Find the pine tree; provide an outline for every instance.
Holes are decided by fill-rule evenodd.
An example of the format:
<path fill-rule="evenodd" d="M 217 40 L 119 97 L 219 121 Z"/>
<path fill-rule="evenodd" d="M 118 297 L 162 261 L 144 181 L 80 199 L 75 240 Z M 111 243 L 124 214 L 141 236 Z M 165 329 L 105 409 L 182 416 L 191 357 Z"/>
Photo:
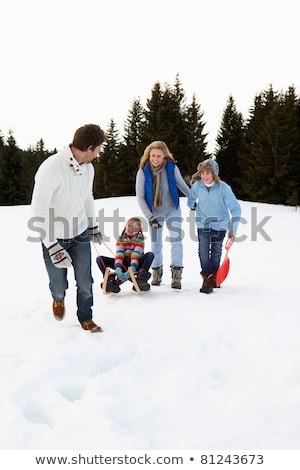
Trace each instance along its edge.
<path fill-rule="evenodd" d="M 32 191 L 33 190 L 35 173 L 42 162 L 49 156 L 49 152 L 44 148 L 44 143 L 41 138 L 33 148 L 29 148 L 24 152 L 23 167 L 23 185 L 26 197 L 26 202 L 28 205 L 31 201 Z"/>
<path fill-rule="evenodd" d="M 262 195 L 261 194 L 262 188 L 266 188 L 268 179 L 272 174 L 272 158 L 270 158 L 269 146 L 266 139 L 265 122 L 269 115 L 272 108 L 274 108 L 277 98 L 271 86 L 269 90 L 262 92 L 255 97 L 254 104 L 249 113 L 249 118 L 247 122 L 245 136 L 245 145 L 240 158 L 240 166 L 243 176 L 243 197 L 253 201 L 262 201 Z"/>
<path fill-rule="evenodd" d="M 2 146 L 0 153 L 0 205 L 5 205 L 9 206 L 12 205 L 25 204 L 26 200 L 22 183 L 22 165 L 23 151 L 17 147 L 16 142 L 11 131 L 7 140 L 7 145 Z"/>
<path fill-rule="evenodd" d="M 245 197 L 255 201 L 286 204 L 291 203 L 295 204 L 299 202 L 299 184 L 297 180 L 297 171 L 299 171 L 299 131 L 298 108 L 294 93 L 290 90 L 286 95 L 274 91 L 271 85 L 268 90 L 261 93 L 256 97 L 254 107 L 251 112 L 251 116 L 246 131 L 246 145 L 241 160 L 241 167 L 244 176 L 243 185 Z"/>
<path fill-rule="evenodd" d="M 241 171 L 239 167 L 239 160 L 244 140 L 244 126 L 242 114 L 237 111 L 233 97 L 230 95 L 223 113 L 220 130 L 219 131 L 216 140 L 217 145 L 214 153 L 218 162 L 220 171 L 220 177 L 232 187 L 236 195 L 238 196 L 242 193 L 241 188 Z"/>
<path fill-rule="evenodd" d="M 196 172 L 198 164 L 207 157 L 206 148 L 207 144 L 206 140 L 207 134 L 203 133 L 205 124 L 203 121 L 203 116 L 204 114 L 199 104 L 197 102 L 194 94 L 190 105 L 186 107 L 184 114 L 186 135 L 187 137 L 187 146 L 185 152 L 186 157 L 185 160 L 185 178 L 188 184 L 190 182 L 192 174 Z"/>
<path fill-rule="evenodd" d="M 162 88 L 159 82 L 154 85 L 151 98 L 146 101 L 147 107 L 145 113 L 146 123 L 142 141 L 145 147 L 155 140 L 161 140 L 165 142 L 176 160 L 181 171 L 185 174 L 187 170 L 186 158 L 187 138 L 184 119 L 184 105 L 185 97 L 179 80 L 177 76 L 174 88 L 167 84 Z"/>
<path fill-rule="evenodd" d="M 120 196 L 120 178 L 124 178 L 124 175 L 120 175 L 119 160 L 119 154 L 120 142 L 119 131 L 117 130 L 115 121 L 111 119 L 107 132 L 107 142 L 104 147 L 99 156 L 94 162 L 95 171 L 94 186 L 94 198 Z"/>
<path fill-rule="evenodd" d="M 286 116 L 285 146 L 286 150 L 286 168 L 287 178 L 283 182 L 282 186 L 283 188 L 285 204 L 298 205 L 300 204 L 300 112 L 300 101 L 296 95 L 295 89 L 292 85 L 285 94 L 284 97 L 284 101 Z"/>
<path fill-rule="evenodd" d="M 145 126 L 145 122 L 144 109 L 139 99 L 134 99 L 132 106 L 124 126 L 124 144 L 121 144 L 120 149 L 120 163 L 124 169 L 126 177 L 123 178 L 124 188 L 124 195 L 135 195 L 135 180 L 141 156 L 142 156 L 144 149 L 142 142 L 142 137 Z"/>

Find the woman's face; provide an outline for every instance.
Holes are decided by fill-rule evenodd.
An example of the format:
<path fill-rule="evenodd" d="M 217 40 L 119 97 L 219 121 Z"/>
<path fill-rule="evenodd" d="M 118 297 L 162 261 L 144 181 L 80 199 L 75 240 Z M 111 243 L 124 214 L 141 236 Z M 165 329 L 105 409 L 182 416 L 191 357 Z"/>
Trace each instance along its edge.
<path fill-rule="evenodd" d="M 149 160 L 150 162 L 153 167 L 157 167 L 161 165 L 164 159 L 164 154 L 162 150 L 160 149 L 154 148 L 150 150 Z"/>

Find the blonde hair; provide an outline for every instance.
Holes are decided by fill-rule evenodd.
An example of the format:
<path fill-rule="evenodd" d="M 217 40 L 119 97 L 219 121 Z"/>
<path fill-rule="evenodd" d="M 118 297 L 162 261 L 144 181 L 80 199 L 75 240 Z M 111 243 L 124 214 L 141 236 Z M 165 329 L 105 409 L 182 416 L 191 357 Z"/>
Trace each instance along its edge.
<path fill-rule="evenodd" d="M 152 149 L 158 149 L 162 151 L 164 155 L 164 158 L 171 161 L 176 162 L 172 154 L 164 141 L 154 141 L 148 145 L 144 151 L 144 153 L 140 160 L 140 164 L 139 166 L 140 170 L 146 163 L 149 159 L 150 155 Z"/>
<path fill-rule="evenodd" d="M 136 217 L 132 217 L 127 220 L 125 225 L 126 225 L 131 222 L 133 223 L 137 223 L 135 224 L 139 225 L 140 229 L 142 227 L 142 223 L 140 218 Z"/>
<path fill-rule="evenodd" d="M 122 232 L 123 235 L 126 230 L 126 227 L 128 223 L 133 223 L 131 224 L 136 223 L 139 227 L 139 232 L 142 232 L 142 223 L 140 218 L 136 217 L 132 217 L 130 218 L 126 221 L 125 226 Z"/>

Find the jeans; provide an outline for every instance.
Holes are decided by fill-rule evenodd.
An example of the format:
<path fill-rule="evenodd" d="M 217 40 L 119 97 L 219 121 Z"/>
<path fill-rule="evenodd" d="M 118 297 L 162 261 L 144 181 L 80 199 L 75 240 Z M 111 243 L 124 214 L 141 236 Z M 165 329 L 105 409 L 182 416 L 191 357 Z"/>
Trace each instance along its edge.
<path fill-rule="evenodd" d="M 104 275 L 106 267 L 113 268 L 114 268 L 115 258 L 103 256 L 97 256 L 96 261 L 103 275 Z M 140 257 L 138 270 L 144 269 L 144 270 L 148 272 L 151 266 L 154 256 L 152 252 L 147 252 Z M 124 267 L 125 267 L 128 268 L 130 265 L 130 259 L 125 259 L 124 262 Z M 123 267 L 123 271 L 126 271 L 125 270 Z"/>
<path fill-rule="evenodd" d="M 154 255 L 153 268 L 158 268 L 163 266 L 163 255 L 162 251 L 163 247 L 163 240 L 162 242 L 163 234 L 164 222 L 166 222 L 166 226 L 169 232 L 169 236 L 165 238 L 171 245 L 171 266 L 178 267 L 183 267 L 183 257 L 182 234 L 181 224 L 182 226 L 181 210 L 179 206 L 177 210 L 174 206 L 165 216 L 153 216 L 157 219 L 161 226 L 160 228 L 155 229 L 150 226 L 151 250 Z"/>
<path fill-rule="evenodd" d="M 91 250 L 88 230 L 74 238 L 70 239 L 58 239 L 58 241 L 68 252 L 72 260 L 77 290 L 77 315 L 79 322 L 83 322 L 92 319 L 93 293 L 92 288 L 93 280 L 91 272 Z M 64 299 L 68 287 L 67 272 L 67 268 L 57 268 L 52 262 L 47 248 L 42 244 L 44 259 L 49 278 L 49 287 L 53 298 L 56 302 Z"/>
<path fill-rule="evenodd" d="M 202 273 L 216 273 L 220 265 L 220 261 L 222 253 L 222 245 L 226 232 L 227 231 L 220 230 L 220 231 L 207 228 L 203 229 L 198 228 L 198 238 L 199 242 L 198 247 L 198 252 Z"/>

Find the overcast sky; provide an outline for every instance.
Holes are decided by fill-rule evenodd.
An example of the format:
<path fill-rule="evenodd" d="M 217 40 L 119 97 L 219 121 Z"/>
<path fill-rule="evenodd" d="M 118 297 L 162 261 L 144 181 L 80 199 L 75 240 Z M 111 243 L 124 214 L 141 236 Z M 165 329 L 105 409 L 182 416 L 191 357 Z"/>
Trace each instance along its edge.
<path fill-rule="evenodd" d="M 152 0 L 148 2 L 137 0 L 0 0 L 0 19 L 1 68 L 0 81 L 1 98 L 0 113 L 0 132 L 6 138 L 11 128 L 19 146 L 24 149 L 43 138 L 47 149 L 60 148 L 70 142 L 77 127 L 90 122 L 97 123 L 106 130 L 111 118 L 115 120 L 122 136 L 124 122 L 135 98 L 139 97 L 144 107 L 155 82 L 174 84 L 177 72 L 189 104 L 194 94 L 204 113 L 205 130 L 208 134 L 208 150 L 213 152 L 216 136 L 229 95 L 233 96 L 238 110 L 246 117 L 256 94 L 272 85 L 275 90 L 284 91 L 292 84 L 300 94 L 299 49 L 299 18 L 296 0 L 183 0 Z"/>

